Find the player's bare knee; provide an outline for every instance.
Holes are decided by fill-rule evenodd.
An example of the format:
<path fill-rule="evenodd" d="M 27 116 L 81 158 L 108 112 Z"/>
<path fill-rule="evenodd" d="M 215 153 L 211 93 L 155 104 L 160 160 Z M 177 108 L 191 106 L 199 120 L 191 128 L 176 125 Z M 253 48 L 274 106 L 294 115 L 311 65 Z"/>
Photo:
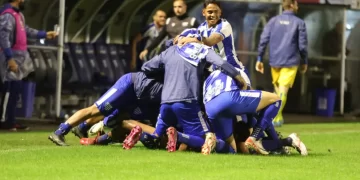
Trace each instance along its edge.
<path fill-rule="evenodd" d="M 91 117 L 94 117 L 100 114 L 100 111 L 96 105 L 93 105 L 87 108 L 87 110 L 88 112 Z"/>

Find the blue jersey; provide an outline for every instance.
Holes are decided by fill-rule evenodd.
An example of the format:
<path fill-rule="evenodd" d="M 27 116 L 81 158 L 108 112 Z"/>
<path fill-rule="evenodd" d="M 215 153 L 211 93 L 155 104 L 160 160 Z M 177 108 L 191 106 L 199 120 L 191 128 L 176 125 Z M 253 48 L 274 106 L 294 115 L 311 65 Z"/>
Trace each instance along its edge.
<path fill-rule="evenodd" d="M 231 25 L 228 21 L 224 19 L 220 19 L 220 22 L 214 27 L 208 27 L 208 25 L 206 21 L 201 24 L 198 28 L 198 32 L 200 33 L 202 37 L 209 37 L 214 33 L 221 34 L 219 35 L 223 36 L 223 40 L 215 45 L 213 47 L 214 51 L 222 57 L 222 59 L 228 62 L 235 67 L 237 67 L 243 69 L 243 64 L 238 60 L 234 42 L 233 31 Z"/>
<path fill-rule="evenodd" d="M 214 70 L 206 80 L 204 83 L 203 88 L 203 94 L 204 100 L 203 98 L 204 104 L 205 104 L 220 94 L 224 92 L 234 91 L 235 90 L 239 90 L 240 88 L 239 86 L 234 79 L 224 73 L 223 73 L 219 70 Z M 251 86 L 250 80 L 246 74 L 243 70 L 237 69 L 246 82 L 249 87 Z"/>

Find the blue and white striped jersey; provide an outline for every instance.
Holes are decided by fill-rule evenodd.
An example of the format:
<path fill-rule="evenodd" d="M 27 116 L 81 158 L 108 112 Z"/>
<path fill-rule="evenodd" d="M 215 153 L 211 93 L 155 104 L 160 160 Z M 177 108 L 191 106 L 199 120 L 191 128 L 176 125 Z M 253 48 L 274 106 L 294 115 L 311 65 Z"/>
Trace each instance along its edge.
<path fill-rule="evenodd" d="M 204 83 L 203 88 L 203 97 L 204 104 L 205 104 L 220 94 L 224 92 L 239 90 L 240 88 L 234 79 L 219 70 L 214 70 L 206 80 Z M 237 68 L 236 68 L 238 72 L 239 71 L 249 87 L 251 86 L 250 80 L 244 71 Z"/>
<path fill-rule="evenodd" d="M 208 25 L 206 21 L 201 24 L 198 28 L 198 32 L 200 33 L 202 37 L 210 37 L 212 33 L 217 33 L 223 36 L 223 40 L 217 44 L 213 46 L 214 51 L 222 57 L 222 58 L 235 67 L 243 69 L 243 64 L 238 60 L 235 48 L 234 40 L 233 35 L 233 31 L 231 25 L 228 21 L 224 19 L 220 19 L 220 22 L 214 27 L 208 27 Z"/>

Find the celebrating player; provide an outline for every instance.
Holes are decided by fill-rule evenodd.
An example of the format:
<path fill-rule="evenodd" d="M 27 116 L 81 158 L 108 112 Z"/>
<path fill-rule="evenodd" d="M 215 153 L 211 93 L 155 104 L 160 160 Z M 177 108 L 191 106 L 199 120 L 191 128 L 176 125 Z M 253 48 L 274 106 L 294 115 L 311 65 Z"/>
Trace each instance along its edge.
<path fill-rule="evenodd" d="M 82 109 L 78 111 L 68 119 L 65 123 L 61 123 L 58 129 L 49 136 L 49 139 L 56 144 L 60 146 L 67 146 L 64 137 L 71 129 L 79 124 L 80 131 L 83 135 L 82 136 L 86 137 L 86 133 L 92 124 L 104 119 L 104 124 L 108 127 L 113 127 L 117 125 L 117 116 L 121 114 L 121 112 L 132 112 L 137 107 L 141 107 L 145 109 L 159 104 L 162 87 L 162 83 L 154 79 L 151 79 L 141 72 L 129 73 L 122 76 L 100 99 L 95 102 L 95 104 L 87 108 Z M 95 121 L 90 124 L 83 122 L 89 119 L 94 119 Z"/>

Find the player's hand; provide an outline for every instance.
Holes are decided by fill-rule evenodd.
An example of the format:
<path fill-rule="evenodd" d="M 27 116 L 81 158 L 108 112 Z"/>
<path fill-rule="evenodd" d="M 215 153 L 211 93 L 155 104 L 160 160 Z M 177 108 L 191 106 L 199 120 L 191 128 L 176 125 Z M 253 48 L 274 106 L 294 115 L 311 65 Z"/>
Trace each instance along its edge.
<path fill-rule="evenodd" d="M 195 42 L 199 42 L 196 38 L 186 37 L 179 39 L 177 44 L 181 46 L 187 44 L 188 43 Z"/>
<path fill-rule="evenodd" d="M 15 60 L 14 59 L 10 59 L 8 62 L 8 66 L 9 70 L 16 73 L 17 71 L 18 73 L 18 66 Z"/>
<path fill-rule="evenodd" d="M 261 72 L 259 73 L 264 74 L 264 67 L 263 63 L 258 61 L 257 63 L 256 61 L 256 66 L 255 67 L 256 71 Z"/>
<path fill-rule="evenodd" d="M 179 35 L 178 35 L 173 39 L 173 43 L 174 45 L 177 44 L 179 37 Z"/>
<path fill-rule="evenodd" d="M 302 64 L 304 65 L 301 65 L 300 73 L 303 74 L 305 74 L 307 71 L 308 65 L 306 64 Z"/>
<path fill-rule="evenodd" d="M 242 90 L 247 90 L 248 86 L 245 80 L 243 80 L 245 79 L 240 76 L 242 75 L 238 75 L 234 78 L 237 80 L 238 84 L 239 87 L 240 85 L 241 89 Z"/>
<path fill-rule="evenodd" d="M 57 32 L 53 31 L 50 31 L 46 33 L 46 38 L 49 39 L 53 39 L 58 36 Z"/>
<path fill-rule="evenodd" d="M 148 54 L 148 50 L 146 49 L 144 50 L 140 53 L 139 58 L 142 60 L 144 60 L 147 54 Z"/>

